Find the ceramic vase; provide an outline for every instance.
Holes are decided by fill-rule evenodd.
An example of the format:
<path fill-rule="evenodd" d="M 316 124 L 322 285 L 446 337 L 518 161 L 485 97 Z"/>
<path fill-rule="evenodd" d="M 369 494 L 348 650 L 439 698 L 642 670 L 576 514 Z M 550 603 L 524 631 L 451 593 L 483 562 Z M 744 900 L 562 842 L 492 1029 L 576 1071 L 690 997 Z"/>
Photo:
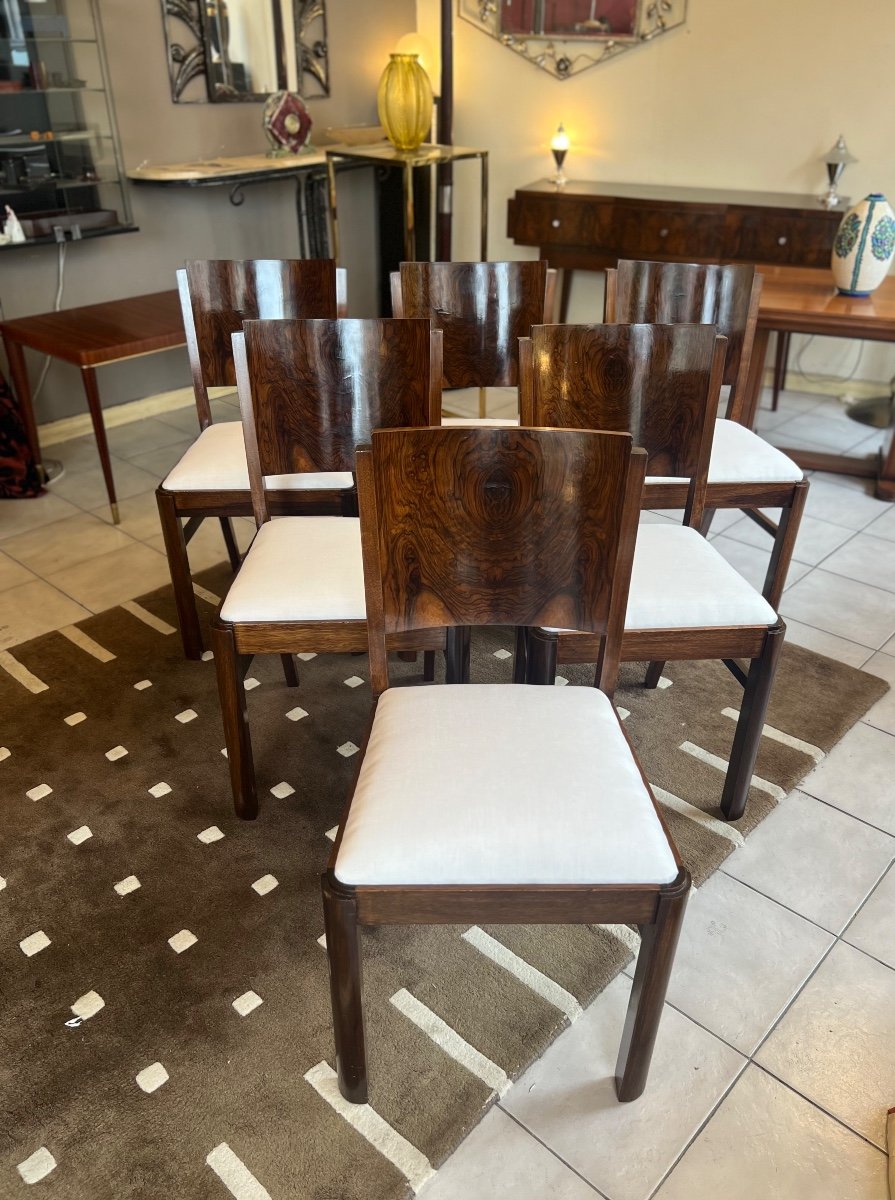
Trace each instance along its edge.
<path fill-rule="evenodd" d="M 431 84 L 416 54 L 396 54 L 390 54 L 390 60 L 380 80 L 377 97 L 378 116 L 388 138 L 397 149 L 407 151 L 415 150 L 422 144 L 430 128 L 432 119 L 433 99 Z"/>
<path fill-rule="evenodd" d="M 864 198 L 844 215 L 835 239 L 831 263 L 834 280 L 841 295 L 867 296 L 880 285 L 887 274 L 895 253 L 895 215 L 883 194 L 873 193 Z"/>

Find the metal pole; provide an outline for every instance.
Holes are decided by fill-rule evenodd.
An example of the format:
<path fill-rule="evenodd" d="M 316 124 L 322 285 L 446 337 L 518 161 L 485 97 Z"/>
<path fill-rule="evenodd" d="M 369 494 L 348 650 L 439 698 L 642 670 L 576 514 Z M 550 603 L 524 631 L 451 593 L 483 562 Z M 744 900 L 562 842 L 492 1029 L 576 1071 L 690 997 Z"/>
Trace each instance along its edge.
<path fill-rule="evenodd" d="M 453 0 L 441 0 L 440 15 L 441 74 L 437 137 L 440 145 L 453 145 Z M 436 179 L 436 260 L 441 261 L 450 261 L 452 256 L 453 166 L 450 162 L 438 165 Z"/>

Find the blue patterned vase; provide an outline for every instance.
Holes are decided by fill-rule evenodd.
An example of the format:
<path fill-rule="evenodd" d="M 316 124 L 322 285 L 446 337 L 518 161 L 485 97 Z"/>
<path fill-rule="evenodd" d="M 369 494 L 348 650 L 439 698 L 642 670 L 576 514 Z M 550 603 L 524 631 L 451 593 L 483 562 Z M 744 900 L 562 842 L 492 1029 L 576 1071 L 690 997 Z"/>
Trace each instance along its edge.
<path fill-rule="evenodd" d="M 834 279 L 840 294 L 851 296 L 867 296 L 879 286 L 887 274 L 895 253 L 895 214 L 884 196 L 873 192 L 851 208 L 842 219 L 834 243 L 831 266 Z"/>

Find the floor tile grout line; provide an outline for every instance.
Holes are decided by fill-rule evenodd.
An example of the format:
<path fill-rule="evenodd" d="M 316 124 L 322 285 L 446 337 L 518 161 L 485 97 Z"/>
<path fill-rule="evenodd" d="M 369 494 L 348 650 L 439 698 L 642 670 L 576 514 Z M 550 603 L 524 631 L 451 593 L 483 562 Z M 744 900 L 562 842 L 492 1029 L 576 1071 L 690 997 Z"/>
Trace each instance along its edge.
<path fill-rule="evenodd" d="M 884 1156 L 888 1157 L 887 1150 L 851 1126 L 840 1117 L 835 1114 L 788 1082 L 764 1064 L 757 1062 L 753 1062 L 754 1066 L 762 1072 L 831 1120 L 845 1132 L 863 1142 Z"/>
<path fill-rule="evenodd" d="M 655 1187 L 648 1195 L 646 1200 L 652 1200 L 668 1180 L 674 1171 L 728 1098 L 738 1082 L 750 1065 L 751 1059 L 744 1056 L 742 1064 L 739 1069 L 713 1105 L 709 1112 L 686 1142 L 667 1170 L 662 1176 Z"/>
<path fill-rule="evenodd" d="M 529 1136 L 541 1146 L 591 1189 L 601 1200 L 609 1200 L 602 1192 L 578 1170 L 564 1159 L 562 1155 L 535 1133 L 520 1119 L 513 1113 L 503 1106 L 502 1101 L 498 1100 L 494 1105 Z"/>
<path fill-rule="evenodd" d="M 814 794 L 805 785 L 806 779 L 796 787 L 802 793 L 838 812 L 851 817 L 863 825 L 891 838 L 895 838 L 895 834 L 848 810 L 840 808 L 834 803 Z M 867 726 L 877 732 L 882 733 L 895 738 L 895 735 L 886 730 L 881 730 L 873 726 Z M 864 720 L 859 720 L 856 725 L 864 724 Z"/>

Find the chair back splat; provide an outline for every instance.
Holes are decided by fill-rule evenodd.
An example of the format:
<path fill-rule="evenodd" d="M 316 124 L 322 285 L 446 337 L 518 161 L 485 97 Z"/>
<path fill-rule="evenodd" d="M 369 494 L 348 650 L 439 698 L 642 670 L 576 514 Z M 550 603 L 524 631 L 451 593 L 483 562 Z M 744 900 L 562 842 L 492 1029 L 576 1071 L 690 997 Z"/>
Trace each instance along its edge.
<path fill-rule="evenodd" d="M 691 480 L 685 521 L 696 526 L 702 518 L 712 438 L 727 342 L 710 325 L 606 325 L 534 326 L 529 345 L 522 341 L 520 356 L 520 408 L 522 425 L 627 431 L 648 454 L 648 476 Z"/>
<path fill-rule="evenodd" d="M 201 427 L 211 422 L 207 387 L 234 385 L 235 379 L 230 335 L 241 330 L 243 320 L 255 319 L 333 318 L 344 315 L 346 281 L 344 269 L 337 269 L 333 260 L 213 260 L 191 261 L 177 275 L 189 355 Z"/>
<path fill-rule="evenodd" d="M 531 262 L 461 262 L 443 263 L 401 262 L 399 282 L 393 279 L 392 296 L 395 315 L 430 318 L 444 333 L 444 387 L 449 388 L 516 386 L 517 380 L 519 337 L 527 336 L 532 325 L 551 319 L 552 301 L 548 309 L 548 273 L 546 260 Z"/>
<path fill-rule="evenodd" d="M 245 321 L 242 332 L 232 337 L 255 515 L 259 524 L 268 519 L 263 481 L 298 472 L 353 472 L 356 447 L 369 441 L 373 428 L 432 424 L 440 411 L 441 334 L 431 330 L 428 320 L 373 319 Z"/>
<path fill-rule="evenodd" d="M 604 318 L 608 322 L 633 323 L 703 323 L 712 325 L 728 339 L 723 384 L 731 386 L 727 416 L 738 420 L 742 405 L 757 320 L 762 278 L 751 265 L 674 263 L 628 260 L 620 260 L 616 270 L 607 271 Z"/>
<path fill-rule="evenodd" d="M 624 617 L 646 458 L 626 434 L 511 428 L 430 428 L 374 431 L 371 448 L 358 452 L 357 468 L 373 693 L 378 696 L 388 685 L 385 635 L 414 630 L 476 625 L 559 626 L 601 634 L 607 657 L 616 662 Z"/>

